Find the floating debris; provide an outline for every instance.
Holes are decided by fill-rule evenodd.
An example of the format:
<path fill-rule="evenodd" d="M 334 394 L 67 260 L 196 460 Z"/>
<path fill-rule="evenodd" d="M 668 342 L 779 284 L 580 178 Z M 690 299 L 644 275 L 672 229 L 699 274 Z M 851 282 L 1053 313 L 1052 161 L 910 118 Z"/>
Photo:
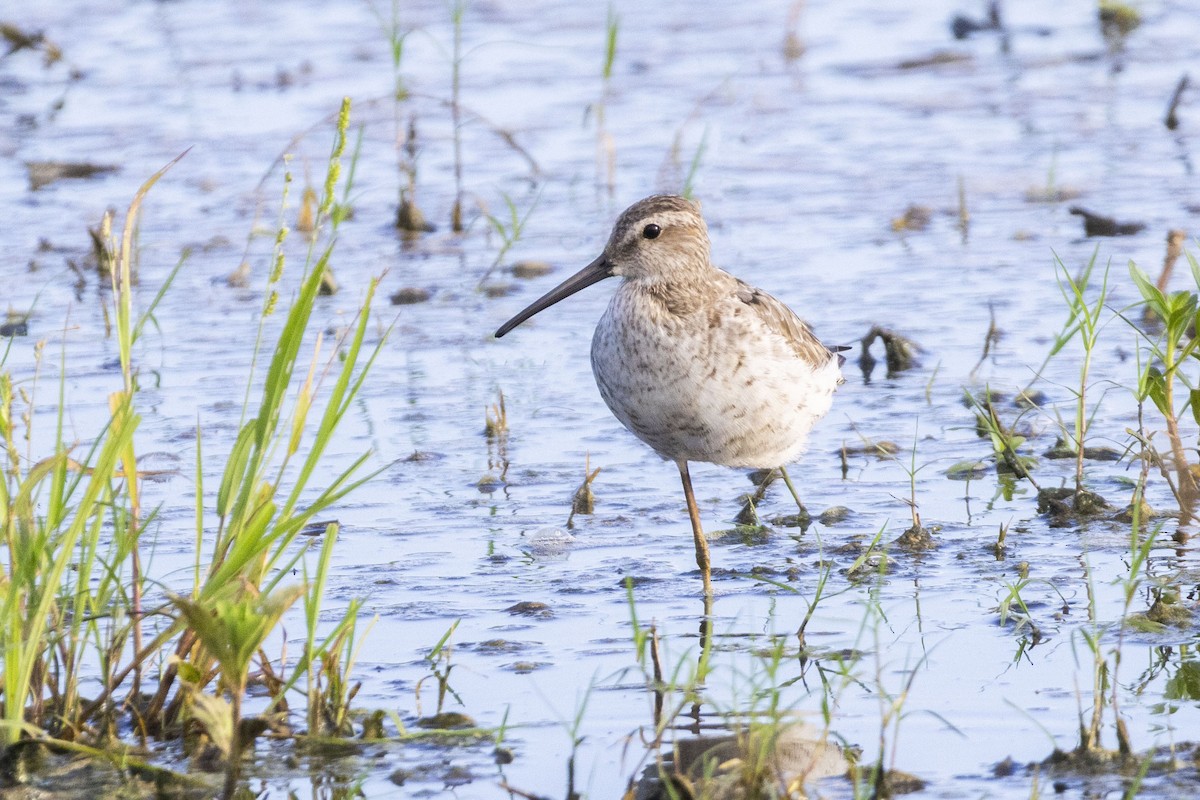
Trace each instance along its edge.
<path fill-rule="evenodd" d="M 436 226 L 426 221 L 424 214 L 412 201 L 405 197 L 401 201 L 397 214 L 396 227 L 401 230 L 412 233 L 426 233 L 436 231 Z"/>
<path fill-rule="evenodd" d="M 87 162 L 45 161 L 26 162 L 31 190 L 36 191 L 47 185 L 63 179 L 89 179 L 99 175 L 103 175 L 115 172 L 120 168 L 114 165 L 98 164 Z"/>
<path fill-rule="evenodd" d="M 898 233 L 908 231 L 921 231 L 927 228 L 932 218 L 932 209 L 926 206 L 913 204 L 908 206 L 901 217 L 894 219 L 891 223 L 892 230 Z"/>
<path fill-rule="evenodd" d="M 321 536 L 325 534 L 329 526 L 341 527 L 338 520 L 322 520 L 320 521 L 313 521 L 308 523 L 300 530 L 299 535 L 312 537 Z"/>
<path fill-rule="evenodd" d="M 426 729 L 442 730 L 463 729 L 477 727 L 474 719 L 463 713 L 450 711 L 452 712 L 443 712 L 430 716 L 419 718 L 416 722 L 417 726 Z"/>
<path fill-rule="evenodd" d="M 850 518 L 853 513 L 851 509 L 845 506 L 833 506 L 822 512 L 817 518 L 818 522 L 825 526 L 833 526 L 843 522 Z"/>
<path fill-rule="evenodd" d="M 1111 507 L 1103 497 L 1088 490 L 1077 490 L 1067 487 L 1051 487 L 1039 489 L 1037 496 L 1037 513 L 1048 515 L 1050 527 L 1065 527 L 1076 522 L 1099 517 L 1110 511 Z"/>
<path fill-rule="evenodd" d="M 510 615 L 540 618 L 549 618 L 553 616 L 553 611 L 546 603 L 535 601 L 521 601 L 503 610 Z"/>
<path fill-rule="evenodd" d="M 1195 613 L 1193 609 L 1182 604 L 1178 593 L 1169 589 L 1160 591 L 1145 615 L 1148 620 L 1164 625 L 1183 627 L 1191 626 L 1194 622 Z"/>
<path fill-rule="evenodd" d="M 576 514 L 590 515 L 594 513 L 595 501 L 594 494 L 590 486 L 602 468 L 598 467 L 593 470 L 590 467 L 590 456 L 586 456 L 585 464 L 584 480 L 574 493 L 572 500 L 572 507 L 565 526 L 571 531 L 574 527 L 573 520 Z"/>
<path fill-rule="evenodd" d="M 404 287 L 390 295 L 390 302 L 394 305 L 410 305 L 423 303 L 429 301 L 432 296 L 432 292 L 428 289 L 417 287 Z"/>
<path fill-rule="evenodd" d="M 997 405 L 1002 403 L 1008 399 L 1007 393 L 988 387 L 983 391 L 973 394 L 969 391 L 964 390 L 961 401 L 964 406 L 968 408 L 974 408 L 980 406 L 993 405 Z"/>
<path fill-rule="evenodd" d="M 541 277 L 554 271 L 554 267 L 549 262 L 536 260 L 522 260 L 516 262 L 511 266 L 510 270 L 514 277 L 522 279 L 529 279 Z"/>
<path fill-rule="evenodd" d="M 28 324 L 27 319 L 13 319 L 0 324 L 0 337 L 7 337 L 28 336 Z"/>
<path fill-rule="evenodd" d="M 9 46 L 7 52 L 3 55 L 8 56 L 25 49 L 42 51 L 44 55 L 44 65 L 48 68 L 62 59 L 62 51 L 57 45 L 47 39 L 42 31 L 32 32 L 20 28 L 13 24 L 5 22 L 0 24 L 0 36 Z"/>
<path fill-rule="evenodd" d="M 504 392 L 498 389 L 498 401 L 489 408 L 485 408 L 485 424 L 484 435 L 490 440 L 498 438 L 507 434 L 508 429 Z"/>
<path fill-rule="evenodd" d="M 793 31 L 789 31 L 785 36 L 782 50 L 785 60 L 789 61 L 795 61 L 803 57 L 806 51 L 806 46 L 803 40 Z"/>
<path fill-rule="evenodd" d="M 799 528 L 802 533 L 807 531 L 812 522 L 812 516 L 806 511 L 793 514 L 778 515 L 771 518 L 770 522 L 772 526 L 780 528 Z"/>
<path fill-rule="evenodd" d="M 1093 213 L 1079 206 L 1071 206 L 1068 212 L 1074 215 L 1083 217 L 1085 235 L 1089 237 L 1096 236 L 1123 236 L 1137 234 L 1146 228 L 1145 224 L 1140 222 L 1118 222 L 1113 218 Z"/>
<path fill-rule="evenodd" d="M 881 460 L 889 460 L 899 453 L 901 448 L 896 443 L 886 440 L 876 441 L 864 440 L 862 444 L 842 447 L 840 453 L 845 456 L 873 456 Z"/>
<path fill-rule="evenodd" d="M 888 769 L 884 772 L 881 784 L 875 796 L 880 797 L 892 797 L 898 795 L 910 794 L 924 791 L 927 785 L 926 781 L 912 774 L 893 769 Z"/>
<path fill-rule="evenodd" d="M 386 738 L 386 733 L 384 723 L 386 716 L 384 712 L 380 709 L 376 709 L 363 718 L 361 732 L 359 738 L 365 740 L 380 740 Z"/>
<path fill-rule="evenodd" d="M 954 51 L 938 51 L 926 56 L 906 59 L 897 63 L 896 68 L 900 70 L 910 70 L 932 68 L 949 65 L 959 65 L 972 63 L 974 59 L 972 54 Z"/>
<path fill-rule="evenodd" d="M 1143 525 L 1147 521 L 1163 515 L 1153 509 L 1148 502 L 1142 499 L 1136 508 L 1139 520 Z M 1133 523 L 1135 507 L 1132 502 L 1115 515 L 1114 520 L 1120 522 L 1128 524 Z"/>
<path fill-rule="evenodd" d="M 1101 446 L 1093 447 L 1084 446 L 1083 453 L 1085 459 L 1096 461 L 1114 462 L 1122 460 L 1122 452 L 1113 448 Z M 1064 439 L 1059 436 L 1052 447 L 1043 453 L 1043 456 L 1049 459 L 1075 459 L 1079 453 Z"/>
<path fill-rule="evenodd" d="M 504 283 L 497 283 L 484 286 L 482 290 L 486 297 L 494 299 L 504 297 L 513 294 L 516 290 L 515 285 Z"/>
<path fill-rule="evenodd" d="M 994 0 L 988 4 L 988 17 L 983 20 L 974 19 L 961 14 L 954 17 L 951 23 L 951 32 L 955 39 L 961 40 L 966 39 L 976 33 L 995 31 L 1002 31 L 1003 27 L 1001 21 L 998 2 Z"/>
<path fill-rule="evenodd" d="M 887 377 L 890 378 L 917 365 L 917 354 L 922 351 L 918 344 L 888 329 L 874 325 L 861 340 L 862 350 L 858 363 L 865 377 L 868 382 L 877 360 L 870 354 L 870 348 L 876 339 L 882 339 L 884 343 L 887 368 Z"/>
<path fill-rule="evenodd" d="M 493 655 L 500 655 L 513 654 L 525 651 L 529 647 L 528 643 L 520 642 L 498 638 L 483 641 L 477 644 L 473 649 L 477 652 Z"/>
<path fill-rule="evenodd" d="M 252 271 L 249 260 L 243 260 L 235 270 L 228 275 L 225 279 L 226 284 L 232 288 L 248 288 Z"/>
<path fill-rule="evenodd" d="M 1057 203 L 1077 199 L 1083 194 L 1080 190 L 1070 187 L 1061 187 L 1050 186 L 1042 188 L 1027 189 L 1023 197 L 1026 203 Z"/>
<path fill-rule="evenodd" d="M 488 473 L 479 478 L 476 484 L 476 488 L 483 493 L 490 494 L 498 490 L 504 483 L 500 478 L 490 473 Z"/>
<path fill-rule="evenodd" d="M 320 295 L 329 296 L 336 294 L 339 289 L 339 285 L 331 269 L 326 267 L 321 277 L 321 283 L 318 291 Z"/>
<path fill-rule="evenodd" d="M 446 457 L 442 454 L 426 451 L 414 450 L 416 451 L 400 460 L 405 463 L 418 463 L 435 462 L 443 460 Z"/>
<path fill-rule="evenodd" d="M 1048 397 L 1045 392 L 1038 390 L 1032 390 L 1026 389 L 1017 393 L 1013 400 L 1013 404 L 1018 407 L 1028 409 L 1039 408 L 1045 406 L 1048 401 Z"/>
<path fill-rule="evenodd" d="M 894 545 L 910 550 L 926 550 L 936 547 L 936 542 L 932 535 L 936 528 L 932 530 L 918 524 L 914 524 L 893 541 Z"/>

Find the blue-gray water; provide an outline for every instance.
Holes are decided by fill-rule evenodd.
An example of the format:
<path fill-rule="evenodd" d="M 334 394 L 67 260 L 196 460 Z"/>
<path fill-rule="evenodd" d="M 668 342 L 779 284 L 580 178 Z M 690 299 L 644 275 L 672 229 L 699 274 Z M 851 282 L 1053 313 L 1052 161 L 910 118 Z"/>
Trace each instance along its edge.
<path fill-rule="evenodd" d="M 907 692 L 886 738 L 888 764 L 928 779 L 927 797 L 1030 797 L 1033 776 L 991 779 L 991 766 L 1008 756 L 1025 763 L 1073 746 L 1091 691 L 1085 571 L 1090 566 L 1100 623 L 1118 620 L 1129 553 L 1127 524 L 1049 528 L 1026 484 L 1005 500 L 993 469 L 969 483 L 946 478 L 948 466 L 991 454 L 961 400 L 964 388 L 1013 391 L 1029 384 L 1067 317 L 1053 263 L 1111 265 L 1110 298 L 1090 383 L 1094 443 L 1123 449 L 1136 419 L 1137 334 L 1115 314 L 1138 298 L 1125 269 L 1130 258 L 1156 274 L 1168 228 L 1194 228 L 1198 197 L 1192 164 L 1199 113 L 1187 94 L 1175 133 L 1161 124 L 1172 88 L 1200 53 L 1200 21 L 1186 2 L 1141 3 L 1143 23 L 1115 53 L 1104 42 L 1093 3 L 1006 4 L 1007 43 L 993 32 L 955 42 L 950 18 L 984 13 L 979 3 L 806 2 L 793 29 L 788 4 L 614 3 L 620 23 L 613 79 L 602 85 L 605 7 L 544 2 L 468 4 L 463 24 L 462 93 L 466 233 L 448 232 L 453 185 L 450 7 L 438 1 L 399 5 L 407 102 L 395 105 L 384 3 L 349 2 L 61 2 L 7 10 L 10 22 L 45 32 L 65 56 L 48 69 L 27 50 L 0 60 L 0 248 L 6 308 L 32 312 L 29 337 L 14 339 L 6 368 L 27 377 L 35 341 L 48 339 L 38 420 L 52 422 L 56 364 L 65 357 L 68 439 L 94 437 L 120 379 L 94 273 L 78 287 L 67 262 L 86 260 L 89 227 L 111 206 L 124 209 L 143 179 L 188 147 L 192 149 L 151 192 L 141 227 L 140 305 L 148 303 L 185 246 L 193 251 L 144 338 L 139 365 L 155 382 L 142 396 L 139 449 L 181 474 L 149 489 L 163 506 L 152 572 L 169 587 L 189 581 L 195 425 L 203 429 L 208 488 L 215 486 L 236 429 L 282 188 L 282 153 L 295 177 L 284 219 L 294 227 L 302 186 L 321 183 L 339 99 L 349 94 L 363 143 L 333 265 L 341 293 L 319 301 L 314 329 L 348 325 L 370 277 L 383 274 L 370 337 L 396 324 L 336 444 L 330 474 L 368 448 L 377 467 L 405 457 L 336 511 L 343 528 L 327 595 L 331 610 L 357 596 L 377 619 L 358 652 L 359 708 L 393 710 L 411 726 L 426 653 L 456 619 L 451 686 L 481 725 L 505 724 L 516 759 L 499 774 L 489 747 L 372 746 L 342 766 L 372 796 L 442 793 L 449 765 L 472 773 L 457 797 L 502 797 L 498 781 L 548 797 L 563 793 L 572 736 L 580 738 L 576 787 L 595 799 L 618 796 L 642 759 L 652 705 L 636 667 L 623 577 L 634 576 L 638 620 L 657 624 L 668 669 L 694 661 L 700 588 L 677 473 L 622 429 L 599 400 L 588 366 L 589 338 L 611 288 L 601 283 L 495 342 L 494 327 L 597 253 L 617 212 L 642 195 L 679 188 L 693 165 L 718 264 L 789 303 L 830 343 L 855 344 L 874 323 L 895 329 L 924 346 L 918 369 L 866 383 L 854 364 L 795 476 L 812 511 L 849 506 L 846 521 L 750 539 L 725 534 L 750 483 L 737 470 L 693 468 L 703 518 L 714 539 L 717 652 L 705 712 L 744 711 L 767 678 L 758 655 L 770 635 L 794 632 L 811 602 L 822 563 L 833 570 L 806 635 L 818 662 L 784 661 L 776 677 L 784 700 L 819 726 L 825 669 L 834 735 L 877 758 L 882 698 Z M 1194 628 L 1125 636 L 1117 693 L 1137 749 L 1200 739 L 1200 718 L 1192 700 L 1165 701 L 1171 678 L 1193 661 Z M 1037 384 L 1056 405 L 1024 416 L 1037 455 L 1073 417 L 1081 350 L 1073 342 Z M 507 219 L 506 197 L 529 220 L 504 260 L 549 260 L 556 274 L 528 281 L 495 272 L 514 292 L 494 300 L 475 288 L 502 245 L 482 211 Z M 405 244 L 392 228 L 400 186 L 396 131 L 416 115 L 418 202 L 439 230 Z M 879 531 L 887 544 L 909 525 L 912 498 L 939 545 L 921 555 L 896 550 L 886 578 L 851 580 L 844 572 Z M 1079 205 L 1148 226 L 1135 237 L 1087 240 L 1068 203 L 1028 202 L 1049 188 L 1075 190 Z M 1168 519 L 1148 572 L 1187 593 L 1197 560 Z M 119 166 L 114 175 L 29 189 L 24 161 L 88 161 Z M 1088 484 L 1118 506 L 1128 502 L 1138 463 L 1088 463 Z M 500 389 L 509 415 L 505 480 L 491 493 L 477 485 L 502 471 L 482 427 Z M 1000 624 L 1000 605 L 1017 585 L 1045 640 L 1030 649 L 1030 629 Z M 597 512 L 565 531 L 571 497 L 591 462 Z M 896 442 L 897 459 L 851 456 L 844 478 L 839 449 L 868 439 Z M 1034 476 L 1043 487 L 1072 481 L 1071 463 L 1041 459 Z M 913 203 L 932 209 L 927 229 L 897 234 L 892 224 Z M 842 649 L 863 651 L 845 687 L 827 672 Z M 431 302 L 395 308 L 386 297 L 410 285 L 431 290 Z M 549 618 L 515 617 L 504 610 L 522 600 L 549 604 Z M 1166 485 L 1152 472 L 1147 497 L 1156 509 L 1173 507 Z M 247 251 L 253 272 L 249 289 L 225 285 Z M 291 283 L 304 257 L 303 235 L 293 231 L 288 248 Z M 763 504 L 764 517 L 792 512 L 781 486 Z M 1003 336 L 979 366 L 991 308 Z M 388 774 L 433 764 L 400 790 Z M 784 58 L 789 29 L 806 45 L 801 58 Z M 971 219 L 965 239 L 958 223 L 960 181 Z M 537 171 L 497 133 L 508 133 L 537 162 Z M 288 773 L 270 783 L 304 790 L 306 779 Z M 1002 525 L 1009 528 L 1004 558 L 990 549 Z M 904 65 L 939 54 L 955 56 L 940 65 Z M 419 710 L 428 714 L 434 690 L 425 682 Z"/>

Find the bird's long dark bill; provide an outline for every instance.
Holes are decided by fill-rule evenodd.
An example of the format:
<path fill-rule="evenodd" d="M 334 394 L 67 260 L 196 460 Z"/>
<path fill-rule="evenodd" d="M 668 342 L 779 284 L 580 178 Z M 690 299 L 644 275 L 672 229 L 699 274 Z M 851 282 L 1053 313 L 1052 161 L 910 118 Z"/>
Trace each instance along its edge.
<path fill-rule="evenodd" d="M 605 256 L 602 255 L 578 272 L 567 279 L 502 325 L 494 334 L 496 338 L 502 337 L 521 323 L 545 309 L 573 294 L 612 275 L 612 268 Z"/>

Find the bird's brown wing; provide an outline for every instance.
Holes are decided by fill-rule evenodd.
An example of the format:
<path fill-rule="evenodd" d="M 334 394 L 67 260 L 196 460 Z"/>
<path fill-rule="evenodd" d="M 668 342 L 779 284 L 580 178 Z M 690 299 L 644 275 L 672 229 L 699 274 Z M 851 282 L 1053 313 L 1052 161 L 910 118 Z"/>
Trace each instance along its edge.
<path fill-rule="evenodd" d="M 835 352 L 820 342 L 806 323 L 802 320 L 787 306 L 772 296 L 737 279 L 737 297 L 754 311 L 769 329 L 783 337 L 799 358 L 803 359 L 817 368 L 823 366 L 836 356 Z"/>

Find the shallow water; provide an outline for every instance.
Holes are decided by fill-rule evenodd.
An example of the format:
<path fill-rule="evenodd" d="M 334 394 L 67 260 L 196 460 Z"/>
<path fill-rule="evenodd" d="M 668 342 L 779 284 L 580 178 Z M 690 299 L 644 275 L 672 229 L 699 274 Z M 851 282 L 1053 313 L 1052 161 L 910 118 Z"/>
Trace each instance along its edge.
<path fill-rule="evenodd" d="M 1192 226 L 1200 199 L 1193 173 L 1194 113 L 1185 100 L 1178 132 L 1161 124 L 1171 89 L 1200 52 L 1200 21 L 1186 2 L 1142 3 L 1144 22 L 1115 54 L 1105 46 L 1091 2 L 1006 5 L 1007 47 L 994 32 L 955 42 L 948 29 L 954 13 L 983 14 L 974 4 L 807 2 L 798 21 L 804 56 L 784 58 L 789 7 L 614 3 L 622 23 L 611 86 L 601 85 L 605 8 L 541 3 L 472 5 L 463 24 L 462 104 L 467 233 L 447 232 L 453 196 L 449 11 L 443 3 L 403 4 L 405 103 L 394 104 L 387 38 L 366 2 L 42 3 L 10 18 L 60 45 L 65 61 L 47 68 L 28 50 L 0 59 L 0 261 L 9 266 L 4 306 L 31 313 L 29 336 L 14 339 L 6 368 L 27 376 L 36 340 L 48 340 L 40 416 L 53 420 L 54 365 L 65 358 L 69 437 L 94 437 L 120 379 L 95 273 L 75 277 L 90 248 L 86 231 L 169 159 L 192 148 L 151 192 L 140 231 L 143 306 L 187 246 L 192 251 L 139 354 L 145 376 L 139 448 L 181 474 L 147 489 L 164 505 L 152 570 L 168 587 L 188 585 L 195 425 L 203 429 L 208 487 L 214 487 L 236 429 L 283 181 L 279 155 L 293 153 L 289 225 L 303 186 L 321 181 L 339 99 L 349 94 L 364 139 L 333 265 L 342 292 L 319 301 L 316 329 L 347 325 L 371 277 L 384 274 L 371 336 L 396 323 L 338 440 L 330 474 L 368 448 L 385 473 L 336 512 L 343 528 L 328 596 L 331 613 L 354 596 L 377 618 L 357 658 L 358 708 L 394 710 L 409 725 L 433 703 L 423 656 L 455 620 L 452 685 L 465 711 L 486 727 L 505 723 L 514 763 L 496 768 L 488 741 L 459 747 L 371 744 L 336 768 L 371 796 L 417 793 L 497 798 L 500 781 L 542 796 L 564 793 L 572 738 L 577 738 L 575 790 L 613 798 L 640 769 L 653 706 L 636 661 L 623 578 L 633 576 L 637 619 L 657 625 L 668 670 L 695 662 L 702 603 L 677 473 L 622 429 L 596 394 L 587 357 L 591 333 L 612 288 L 604 283 L 494 341 L 494 327 L 597 253 L 617 212 L 650 191 L 678 190 L 698 149 L 696 181 L 719 264 L 792 305 L 829 343 L 854 343 L 878 323 L 923 345 L 919 369 L 866 381 L 854 364 L 794 474 L 812 511 L 848 506 L 846 521 L 749 537 L 726 533 L 750 484 L 737 471 L 698 465 L 692 476 L 713 546 L 717 651 L 702 713 L 744 711 L 768 680 L 760 653 L 777 633 L 788 642 L 812 600 L 821 563 L 832 571 L 806 635 L 816 660 L 783 659 L 775 676 L 783 701 L 821 726 L 822 677 L 833 683 L 832 734 L 877 758 L 882 696 L 904 692 L 901 722 L 886 732 L 887 763 L 928 780 L 927 797 L 1030 797 L 1032 775 L 991 778 L 992 765 L 1010 756 L 1022 764 L 1075 745 L 1080 709 L 1090 710 L 1086 569 L 1091 568 L 1099 622 L 1119 620 L 1129 551 L 1127 524 L 1050 528 L 1027 484 L 1006 500 L 994 469 L 969 482 L 946 479 L 949 465 L 990 455 L 961 399 L 964 388 L 1016 390 L 1030 382 L 1067 317 L 1054 270 L 1055 253 L 1073 273 L 1092 257 L 1112 267 L 1110 308 L 1136 300 L 1125 262 L 1157 272 L 1168 228 Z M 1156 635 L 1126 633 L 1118 676 L 1121 706 L 1138 750 L 1200 739 L 1200 715 L 1191 699 L 1164 700 L 1182 666 L 1193 667 L 1194 625 Z M 1119 318 L 1107 324 L 1093 363 L 1094 443 L 1123 449 L 1135 424 L 1135 332 Z M 479 209 L 506 217 L 505 195 L 529 218 L 523 236 L 503 260 L 546 259 L 556 274 L 530 281 L 495 273 L 513 292 L 494 300 L 475 288 L 501 246 Z M 418 124 L 418 202 L 440 230 L 406 242 L 393 229 L 399 177 L 395 115 Z M 878 533 L 886 544 L 909 526 L 912 497 L 938 546 L 920 554 L 894 548 L 886 576 L 852 579 L 845 572 Z M 1134 237 L 1086 240 L 1067 203 L 1028 203 L 1026 192 L 1069 187 L 1087 209 L 1148 224 Z M 1193 547 L 1173 542 L 1168 518 L 1148 572 L 1187 595 L 1199 565 Z M 118 166 L 116 173 L 30 189 L 23 161 L 87 161 Z M 1080 361 L 1073 343 L 1038 383 L 1069 422 Z M 1118 506 L 1128 502 L 1137 464 L 1088 463 L 1088 485 Z M 1031 580 L 1020 593 L 1044 639 L 999 618 L 1022 561 Z M 502 389 L 511 429 L 502 454 L 483 436 L 484 416 Z M 564 525 L 587 462 L 595 469 L 596 514 Z M 898 443 L 898 459 L 849 456 L 844 477 L 839 449 L 865 439 Z M 599 101 L 616 162 L 611 196 L 597 162 Z M 302 788 L 308 779 L 265 758 L 258 767 L 271 788 Z M 1038 454 L 1054 443 L 1054 410 L 1026 416 Z M 891 224 L 913 203 L 933 209 L 927 229 L 897 234 Z M 1040 458 L 1035 477 L 1043 487 L 1072 481 L 1072 464 Z M 430 302 L 394 308 L 386 296 L 411 285 L 432 291 Z M 832 676 L 838 652 L 862 651 L 846 687 Z M 766 519 L 793 511 L 782 486 L 761 507 Z M 1004 335 L 977 369 L 991 310 Z M 1147 497 L 1156 509 L 1173 507 L 1166 485 L 1152 475 Z M 248 290 L 224 283 L 246 255 L 254 271 Z M 505 611 L 522 600 L 548 604 L 549 613 L 530 618 Z M 294 286 L 305 245 L 293 232 L 288 251 Z M 905 69 L 901 63 L 946 52 L 961 60 Z M 960 180 L 971 217 L 966 236 L 957 225 Z M 1149 791 L 1181 797 L 1189 790 L 1156 778 Z M 538 167 L 508 146 L 496 130 L 509 131 Z M 400 790 L 388 778 L 396 768 L 417 771 Z M 990 549 L 1001 526 L 1010 527 L 1002 558 Z M 826 797 L 850 793 L 835 780 L 818 787 Z M 1090 789 L 1111 792 L 1119 779 L 1101 778 Z"/>

